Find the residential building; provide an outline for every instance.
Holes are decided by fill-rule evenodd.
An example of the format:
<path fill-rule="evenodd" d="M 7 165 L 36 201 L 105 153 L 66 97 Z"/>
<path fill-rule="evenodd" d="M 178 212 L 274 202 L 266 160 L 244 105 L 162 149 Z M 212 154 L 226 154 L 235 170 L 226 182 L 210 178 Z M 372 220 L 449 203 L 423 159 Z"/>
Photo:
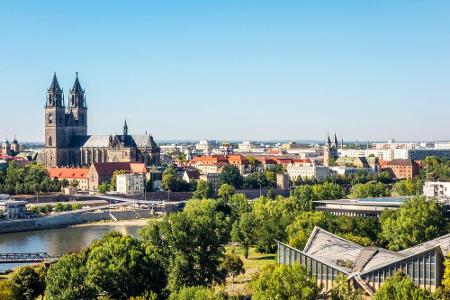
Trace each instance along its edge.
<path fill-rule="evenodd" d="M 116 176 L 116 191 L 121 194 L 130 195 L 143 194 L 145 190 L 145 176 L 142 174 L 133 173 L 135 174 L 121 174 Z"/>
<path fill-rule="evenodd" d="M 195 149 L 200 152 L 204 154 L 205 155 L 209 155 L 211 152 L 213 148 L 213 146 L 211 142 L 206 140 L 202 140 L 204 141 L 199 141 L 199 143 L 195 144 Z"/>
<path fill-rule="evenodd" d="M 104 182 L 107 183 L 111 182 L 114 171 L 124 170 L 130 173 L 143 174 L 147 174 L 147 169 L 145 163 L 114 162 L 104 162 L 102 163 L 93 163 L 89 169 L 88 175 L 89 179 L 89 186 L 91 190 L 97 190 L 99 185 Z"/>
<path fill-rule="evenodd" d="M 208 173 L 200 175 L 200 180 L 202 180 L 206 181 L 211 184 L 214 190 L 218 190 L 220 186 L 220 173 Z"/>
<path fill-rule="evenodd" d="M 423 194 L 428 197 L 445 198 L 450 198 L 450 182 L 435 182 L 427 181 L 424 183 L 423 190 Z"/>
<path fill-rule="evenodd" d="M 437 149 L 441 150 L 443 149 L 450 150 L 450 142 L 437 142 L 434 144 L 434 148 Z"/>
<path fill-rule="evenodd" d="M 290 179 L 294 182 L 300 177 L 303 179 L 315 179 L 321 182 L 325 178 L 330 176 L 330 171 L 329 167 L 317 165 L 313 163 L 305 163 L 303 164 L 292 164 L 287 166 L 286 169 L 288 175 Z"/>
<path fill-rule="evenodd" d="M 363 290 L 368 296 L 372 296 L 383 284 L 386 280 L 398 270 L 402 270 L 418 286 L 433 292 L 441 285 L 444 269 L 443 263 L 450 249 L 450 233 L 438 238 L 401 251 L 393 251 L 374 246 L 364 247 L 328 232 L 315 226 L 303 250 L 297 249 L 278 241 L 278 263 L 291 265 L 297 263 L 304 266 L 309 274 L 317 279 L 317 284 L 323 288 L 323 292 L 328 293 L 333 286 L 333 282 L 339 274 L 345 276 L 352 285 Z"/>
<path fill-rule="evenodd" d="M 77 189 L 81 190 L 89 190 L 89 178 L 88 174 L 90 169 L 82 168 L 47 168 L 49 178 L 53 180 L 55 179 L 60 180 L 66 180 L 70 182 L 76 180 L 78 183 Z"/>
<path fill-rule="evenodd" d="M 397 179 L 411 179 L 419 175 L 419 165 L 414 161 L 410 159 L 397 159 L 386 162 L 382 170 L 386 170 L 390 172 L 392 176 L 396 178 Z"/>
<path fill-rule="evenodd" d="M 198 169 L 194 168 L 185 168 L 182 177 L 182 179 L 190 183 L 194 182 L 200 178 L 200 172 Z"/>

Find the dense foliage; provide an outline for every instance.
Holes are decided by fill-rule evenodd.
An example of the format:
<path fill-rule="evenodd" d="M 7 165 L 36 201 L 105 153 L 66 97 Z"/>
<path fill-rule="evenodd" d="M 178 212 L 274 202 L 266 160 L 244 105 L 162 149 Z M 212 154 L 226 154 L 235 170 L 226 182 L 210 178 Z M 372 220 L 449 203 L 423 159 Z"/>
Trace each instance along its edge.
<path fill-rule="evenodd" d="M 214 191 L 211 183 L 208 182 L 203 180 L 199 180 L 197 183 L 196 189 L 193 194 L 192 197 L 194 199 L 205 199 L 213 197 L 214 193 Z"/>
<path fill-rule="evenodd" d="M 405 202 L 398 210 L 384 212 L 380 218 L 382 230 L 380 236 L 387 245 L 390 250 L 401 250 L 407 248 L 448 233 L 448 223 L 444 215 L 445 212 L 443 206 L 436 201 L 432 200 L 428 200 L 424 197 L 415 197 Z"/>
<path fill-rule="evenodd" d="M 265 268 L 257 278 L 252 281 L 250 285 L 253 290 L 253 294 L 252 299 L 258 300 L 261 299 L 287 299 L 310 300 L 316 299 L 319 293 L 320 289 L 317 284 L 315 278 L 309 276 L 305 267 L 294 264 L 293 266 L 285 265 L 271 265 Z"/>
<path fill-rule="evenodd" d="M 243 188 L 244 180 L 239 170 L 236 166 L 232 165 L 227 165 L 225 166 L 224 166 L 221 173 L 220 174 L 219 181 L 221 185 L 224 184 L 228 184 L 232 186 L 237 189 Z"/>
<path fill-rule="evenodd" d="M 383 284 L 378 291 L 374 294 L 373 299 L 376 300 L 407 299 L 426 300 L 432 300 L 433 298 L 430 292 L 415 285 L 414 283 L 408 276 L 401 272 L 397 272 L 392 276 L 386 279 Z"/>
<path fill-rule="evenodd" d="M 66 255 L 50 266 L 47 273 L 45 295 L 46 299 L 92 299 L 102 291 L 114 299 L 127 299 L 133 296 L 142 296 L 149 290 L 159 293 L 165 287 L 166 279 L 163 267 L 154 257 L 147 255 L 144 245 L 136 239 L 116 232 L 109 233 L 101 240 L 93 242 L 88 249 L 77 254 Z"/>
<path fill-rule="evenodd" d="M 441 159 L 431 156 L 433 157 L 428 157 L 423 160 L 423 166 L 421 172 L 421 176 L 423 180 L 440 181 L 450 181 L 450 159 L 445 158 Z"/>
<path fill-rule="evenodd" d="M 149 251 L 162 262 L 168 274 L 168 288 L 173 291 L 177 290 L 185 286 L 211 286 L 215 283 L 222 283 L 227 275 L 226 271 L 219 267 L 224 256 L 224 250 L 223 245 L 229 240 L 230 222 L 228 217 L 221 211 L 216 200 L 190 200 L 182 212 L 172 214 L 160 222 L 152 223 L 142 230 L 142 238 Z"/>
<path fill-rule="evenodd" d="M 24 165 L 17 162 L 13 161 L 8 164 L 7 170 L 0 170 L 0 193 L 15 194 L 31 194 L 45 192 L 55 192 L 61 190 L 61 183 L 57 180 L 50 180 L 47 171 L 43 165 L 38 163 L 29 163 Z"/>

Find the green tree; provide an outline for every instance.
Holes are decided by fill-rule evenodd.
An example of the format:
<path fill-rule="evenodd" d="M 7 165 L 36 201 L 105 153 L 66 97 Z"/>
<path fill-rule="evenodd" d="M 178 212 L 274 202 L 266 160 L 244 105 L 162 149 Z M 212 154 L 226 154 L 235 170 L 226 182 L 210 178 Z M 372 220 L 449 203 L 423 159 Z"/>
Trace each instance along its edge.
<path fill-rule="evenodd" d="M 419 179 L 407 179 L 396 182 L 393 187 L 393 193 L 394 193 L 400 196 L 410 196 L 421 195 L 423 190 L 423 181 Z"/>
<path fill-rule="evenodd" d="M 234 251 L 233 250 L 230 254 L 226 254 L 222 262 L 221 263 L 221 268 L 226 272 L 227 276 L 231 276 L 232 278 L 232 283 L 234 283 L 234 279 L 241 274 L 245 274 L 244 264 L 240 257 L 234 253 Z"/>
<path fill-rule="evenodd" d="M 80 185 L 79 184 L 78 180 L 74 179 L 70 181 L 70 186 L 74 188 L 76 188 Z"/>
<path fill-rule="evenodd" d="M 296 212 L 286 205 L 291 203 L 288 201 L 273 201 L 263 197 L 253 202 L 253 213 L 257 222 L 255 230 L 256 236 L 256 242 L 255 246 L 257 251 L 265 253 L 273 253 L 276 251 L 277 247 L 275 240 L 286 240 L 286 226 L 291 223 Z"/>
<path fill-rule="evenodd" d="M 227 201 L 229 200 L 232 195 L 234 195 L 235 191 L 234 187 L 232 185 L 228 184 L 222 184 L 219 189 L 218 192 L 218 196 L 221 197 Z"/>
<path fill-rule="evenodd" d="M 299 185 L 301 186 L 296 186 L 291 192 L 291 196 L 293 196 L 299 203 L 301 208 L 305 211 L 309 211 L 313 209 L 312 201 L 317 200 L 316 197 L 315 193 L 313 191 L 312 187 L 308 185 Z"/>
<path fill-rule="evenodd" d="M 52 209 L 56 212 L 62 212 L 64 209 L 63 204 L 61 202 L 57 202 L 54 208 Z"/>
<path fill-rule="evenodd" d="M 335 217 L 330 214 L 326 212 L 316 211 L 312 211 L 310 212 L 302 212 L 296 216 L 294 221 L 288 226 L 287 225 L 286 231 L 288 235 L 288 241 L 289 245 L 299 249 L 303 249 L 306 244 L 311 233 L 315 226 L 320 227 L 328 231 L 332 225 L 331 224 Z"/>
<path fill-rule="evenodd" d="M 149 259 L 146 254 L 143 246 L 140 241 L 129 236 L 125 236 L 117 232 L 111 232 L 105 236 L 102 240 L 94 241 L 89 248 L 89 253 L 86 265 L 91 282 L 96 286 L 99 291 L 106 291 L 108 295 L 114 299 L 127 299 L 132 296 L 141 296 L 147 289 L 158 293 L 164 287 L 166 283 L 162 266 L 156 261 Z"/>
<path fill-rule="evenodd" d="M 247 260 L 248 256 L 250 247 L 256 242 L 256 234 L 255 229 L 257 224 L 253 214 L 250 212 L 246 212 L 248 213 L 243 213 L 240 217 L 240 219 L 235 221 L 232 228 L 231 235 L 233 241 L 238 242 L 244 251 L 244 256 Z"/>
<path fill-rule="evenodd" d="M 98 185 L 98 190 L 101 194 L 105 194 L 109 189 L 109 185 L 106 183 L 104 182 Z"/>
<path fill-rule="evenodd" d="M 400 271 L 392 276 L 386 279 L 384 283 L 374 295 L 372 299 L 377 300 L 407 299 L 428 300 L 432 300 L 433 298 L 430 292 L 415 285 L 413 281 L 406 275 Z"/>
<path fill-rule="evenodd" d="M 11 283 L 9 280 L 0 280 L 0 299 L 6 299 L 4 300 L 14 299 L 15 295 L 13 293 Z"/>
<path fill-rule="evenodd" d="M 61 187 L 65 188 L 69 186 L 70 182 L 66 179 L 65 178 L 61 180 Z"/>
<path fill-rule="evenodd" d="M 45 284 L 42 279 L 38 272 L 30 266 L 18 267 L 9 277 L 11 291 L 14 299 L 21 300 L 33 300 L 39 296 L 43 294 L 45 288 Z"/>
<path fill-rule="evenodd" d="M 332 199 L 338 199 L 343 198 L 345 194 L 343 188 L 339 185 L 335 183 L 330 182 L 326 182 L 322 184 L 317 184 L 311 187 L 315 196 L 314 198 L 319 200 Z"/>
<path fill-rule="evenodd" d="M 184 287 L 177 291 L 173 291 L 170 295 L 169 300 L 224 300 L 226 299 L 225 295 L 220 293 L 216 293 L 213 288 L 211 288 L 200 286 L 194 286 L 190 287 Z"/>
<path fill-rule="evenodd" d="M 242 214 L 249 212 L 253 209 L 252 208 L 248 200 L 245 195 L 246 194 L 240 193 L 236 193 L 231 196 L 228 200 L 228 205 L 231 210 L 231 222 L 233 222 L 239 219 Z"/>
<path fill-rule="evenodd" d="M 243 178 L 239 170 L 236 166 L 232 165 L 228 165 L 224 167 L 223 168 L 219 178 L 220 185 L 224 184 L 228 184 L 232 186 L 237 189 L 238 189 L 242 188 L 243 184 Z"/>
<path fill-rule="evenodd" d="M 197 183 L 197 187 L 195 192 L 193 193 L 192 198 L 197 199 L 205 199 L 212 198 L 214 194 L 214 191 L 211 183 L 208 182 L 203 180 L 199 180 Z"/>
<path fill-rule="evenodd" d="M 386 186 L 386 185 L 380 182 L 370 182 L 366 183 L 356 184 L 352 186 L 352 197 L 357 198 L 379 197 L 382 197 L 389 196 L 389 191 Z"/>
<path fill-rule="evenodd" d="M 362 299 L 363 293 L 363 291 L 359 289 L 355 289 L 355 288 L 343 274 L 339 274 L 335 279 L 333 288 L 331 290 L 331 300 L 358 300 Z"/>
<path fill-rule="evenodd" d="M 445 217 L 445 211 L 441 204 L 434 200 L 428 200 L 424 197 L 415 197 L 402 204 L 398 210 L 391 212 L 383 212 L 380 219 L 382 231 L 380 237 L 386 242 L 389 249 L 394 250 L 401 250 L 438 237 L 448 232 L 448 224 Z"/>
<path fill-rule="evenodd" d="M 66 300 L 89 299 L 94 299 L 98 292 L 88 278 L 88 273 L 86 268 L 87 256 L 86 252 L 81 252 L 81 253 L 65 255 L 57 260 L 58 261 L 49 266 L 45 279 L 46 286 L 45 293 L 45 299 L 50 300 Z"/>
<path fill-rule="evenodd" d="M 72 209 L 70 210 L 75 210 L 82 209 L 82 205 L 78 203 L 74 203 L 73 205 L 72 203 Z"/>
<path fill-rule="evenodd" d="M 287 299 L 310 300 L 316 299 L 321 289 L 317 285 L 315 278 L 309 276 L 305 267 L 294 264 L 293 266 L 287 265 L 270 265 L 264 268 L 260 274 L 259 277 L 251 281 L 250 286 L 253 291 L 252 299 L 258 300 L 261 299 Z"/>
<path fill-rule="evenodd" d="M 230 224 L 223 212 L 217 210 L 218 201 L 209 199 L 210 200 L 191 200 L 187 202 L 183 211 L 171 214 L 163 221 L 150 224 L 141 231 L 142 239 L 155 255 L 161 258 L 169 274 L 168 287 L 171 291 L 175 291 L 185 286 L 211 286 L 215 283 L 222 283 L 225 279 L 225 275 L 220 266 L 224 253 L 223 246 L 229 239 Z"/>

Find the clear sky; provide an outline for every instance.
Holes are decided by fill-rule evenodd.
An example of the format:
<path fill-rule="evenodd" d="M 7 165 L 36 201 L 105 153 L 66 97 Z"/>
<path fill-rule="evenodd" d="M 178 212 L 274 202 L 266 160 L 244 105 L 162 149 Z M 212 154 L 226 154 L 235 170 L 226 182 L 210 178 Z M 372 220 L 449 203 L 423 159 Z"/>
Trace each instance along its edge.
<path fill-rule="evenodd" d="M 45 92 L 55 71 L 66 94 L 72 85 L 77 71 L 87 96 L 89 127 L 90 134 L 107 134 L 120 132 L 125 116 L 131 133 L 151 132 L 156 140 L 171 139 L 323 139 L 328 131 L 346 139 L 383 140 L 392 137 L 401 140 L 450 140 L 450 1 L 261 1 L 230 0 L 216 1 L 8 1 L 0 1 L 0 90 L 1 116 L 0 139 L 16 137 L 20 140 L 43 141 Z"/>

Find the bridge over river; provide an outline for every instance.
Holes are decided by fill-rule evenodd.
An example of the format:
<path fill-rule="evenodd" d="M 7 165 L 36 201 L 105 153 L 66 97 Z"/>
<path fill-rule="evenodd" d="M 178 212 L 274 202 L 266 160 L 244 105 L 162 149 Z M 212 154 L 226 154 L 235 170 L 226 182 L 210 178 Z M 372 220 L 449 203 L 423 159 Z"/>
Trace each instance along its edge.
<path fill-rule="evenodd" d="M 57 259 L 58 259 L 58 257 L 49 255 L 47 252 L 34 252 L 30 253 L 0 253 L 0 264 L 21 263 L 28 263 L 47 262 L 51 262 Z"/>

